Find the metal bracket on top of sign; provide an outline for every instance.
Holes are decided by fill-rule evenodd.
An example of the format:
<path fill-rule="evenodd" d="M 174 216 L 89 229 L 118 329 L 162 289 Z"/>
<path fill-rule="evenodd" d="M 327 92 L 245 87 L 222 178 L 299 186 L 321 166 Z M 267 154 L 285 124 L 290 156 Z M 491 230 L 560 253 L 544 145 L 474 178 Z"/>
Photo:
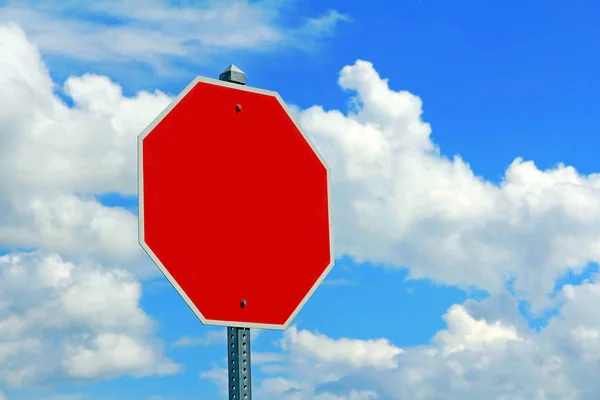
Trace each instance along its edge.
<path fill-rule="evenodd" d="M 227 327 L 228 373 L 228 386 L 229 400 L 252 400 L 251 381 L 251 363 L 250 332 L 250 328 Z M 245 85 L 246 81 L 245 73 L 233 64 L 219 75 L 219 80 L 238 84 Z M 246 300 L 242 299 L 240 305 L 243 309 L 246 305 Z M 242 106 L 236 104 L 236 112 L 241 112 Z"/>

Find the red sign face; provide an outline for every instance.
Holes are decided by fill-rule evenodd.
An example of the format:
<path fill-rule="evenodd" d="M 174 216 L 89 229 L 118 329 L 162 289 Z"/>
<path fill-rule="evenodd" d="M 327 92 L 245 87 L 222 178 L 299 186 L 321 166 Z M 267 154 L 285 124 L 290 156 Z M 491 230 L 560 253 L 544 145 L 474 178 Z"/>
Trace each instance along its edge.
<path fill-rule="evenodd" d="M 320 155 L 292 118 L 285 104 L 276 93 L 198 76 L 139 137 L 139 240 L 141 245 L 204 324 L 284 330 L 333 266 L 330 220 L 328 170 Z"/>

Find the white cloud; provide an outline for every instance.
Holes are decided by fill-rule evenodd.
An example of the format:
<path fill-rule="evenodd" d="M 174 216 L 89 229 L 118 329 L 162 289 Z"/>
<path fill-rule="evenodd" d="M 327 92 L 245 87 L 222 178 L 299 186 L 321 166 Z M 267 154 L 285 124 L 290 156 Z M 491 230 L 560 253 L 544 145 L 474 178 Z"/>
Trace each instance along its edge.
<path fill-rule="evenodd" d="M 259 385 L 255 385 L 256 389 L 252 389 L 256 396 L 266 399 L 279 398 L 283 396 L 290 399 L 299 400 L 303 394 L 300 391 L 300 387 L 301 383 L 294 382 L 280 377 L 274 378 L 266 378 L 261 381 Z"/>
<path fill-rule="evenodd" d="M 403 351 L 385 339 L 365 340 L 342 338 L 335 340 L 324 335 L 303 330 L 298 330 L 294 325 L 284 332 L 280 345 L 283 354 L 272 354 L 259 360 L 263 362 L 258 364 L 262 374 L 277 374 L 255 383 L 257 397 L 268 399 L 282 398 L 299 399 L 311 398 L 326 399 L 376 399 L 371 391 L 352 391 L 345 397 L 339 397 L 333 394 L 316 392 L 320 385 L 337 381 L 347 375 L 364 368 L 370 368 L 374 370 L 389 370 L 397 367 L 396 358 Z M 287 377 L 281 376 L 283 372 Z"/>
<path fill-rule="evenodd" d="M 218 330 L 210 330 L 206 332 L 204 336 L 200 337 L 182 337 L 173 343 L 178 346 L 203 346 L 217 344 L 223 344 L 227 342 L 227 333 L 225 329 L 220 329 Z"/>
<path fill-rule="evenodd" d="M 161 356 L 155 347 L 149 343 L 145 343 L 126 335 L 109 333 L 102 333 L 94 337 L 89 343 L 74 346 L 68 345 L 65 350 L 66 357 L 63 361 L 63 365 L 71 376 L 81 378 L 94 378 L 128 373 L 134 376 L 141 376 L 159 374 L 169 375 L 179 371 L 179 366 L 173 363 L 160 360 Z"/>
<path fill-rule="evenodd" d="M 226 328 L 214 328 L 216 329 L 207 330 L 203 336 L 199 337 L 189 337 L 185 336 L 180 338 L 172 344 L 176 346 L 205 346 L 217 344 L 225 344 L 227 341 L 227 332 Z M 261 330 L 251 329 L 251 338 L 254 342 L 260 335 Z"/>
<path fill-rule="evenodd" d="M 239 50 L 266 51 L 283 46 L 304 48 L 325 34 L 330 34 L 340 21 L 349 21 L 348 17 L 335 10 L 330 10 L 322 15 L 302 19 L 291 26 L 281 24 L 282 17 L 293 15 L 290 5 L 280 1 L 266 0 L 252 2 L 232 0 L 222 1 L 208 1 L 197 5 L 177 6 L 156 0 L 105 0 L 56 3 L 9 1 L 7 6 L 0 8 L 0 22 L 14 21 L 23 26 L 43 51 L 49 54 L 57 54 L 84 61 L 143 61 L 161 68 L 165 66 L 165 58 L 180 57 L 204 63 L 214 51 Z M 105 20 L 113 21 L 106 25 Z"/>
<path fill-rule="evenodd" d="M 380 78 L 370 62 L 358 61 L 353 65 L 343 67 L 338 81 L 342 88 L 355 93 L 352 110 L 345 114 L 336 110 L 327 111 L 318 106 L 296 111 L 300 122 L 314 140 L 331 167 L 333 179 L 334 219 L 337 255 L 348 254 L 358 259 L 409 267 L 412 278 L 427 277 L 449 285 L 474 286 L 497 293 L 503 292 L 506 279 L 515 277 L 515 289 L 533 301 L 534 307 L 543 307 L 546 294 L 552 291 L 556 277 L 571 268 L 577 270 L 600 260 L 600 174 L 581 175 L 572 167 L 560 164 L 549 170 L 539 170 L 533 162 L 516 158 L 508 167 L 501 183 L 495 184 L 475 175 L 467 163 L 458 156 L 444 157 L 431 139 L 431 127 L 421 120 L 422 100 L 409 92 L 391 90 L 387 80 Z"/>
<path fill-rule="evenodd" d="M 440 344 L 441 349 L 446 356 L 451 354 L 468 350 L 478 351 L 488 348 L 503 348 L 507 342 L 521 340 L 518 335 L 515 327 L 506 327 L 499 320 L 492 324 L 484 320 L 477 320 L 472 317 L 464 307 L 456 305 L 449 309 L 444 318 L 448 326 L 448 330 L 444 330 L 437 333 L 433 340 Z"/>
<path fill-rule="evenodd" d="M 4 189 L 0 192 L 0 245 L 15 248 L 35 248 L 70 255 L 91 256 L 112 262 L 124 262 L 137 265 L 142 252 L 137 243 L 137 218 L 130 212 L 122 209 L 105 207 L 88 197 L 86 193 L 117 192 L 127 194 L 136 194 L 136 136 L 169 102 L 170 98 L 159 92 L 153 94 L 141 92 L 131 99 L 123 97 L 120 87 L 104 77 L 87 75 L 82 77 L 68 79 L 63 87 L 76 105 L 71 109 L 53 94 L 54 86 L 36 48 L 28 40 L 21 29 L 15 25 L 0 25 L 0 50 L 5 55 L 0 62 L 0 100 L 10 106 L 0 109 L 0 183 Z"/>
<path fill-rule="evenodd" d="M 378 399 L 377 393 L 370 391 L 350 391 L 347 396 L 345 395 L 342 396 L 329 393 L 324 393 L 315 395 L 312 399 L 319 400 L 374 400 Z"/>
<path fill-rule="evenodd" d="M 447 399 L 509 399 L 513 400 L 546 399 L 591 400 L 597 398 L 600 387 L 597 377 L 597 367 L 600 360 L 599 332 L 600 319 L 589 305 L 600 301 L 600 284 L 591 282 L 580 286 L 565 288 L 562 293 L 564 304 L 561 316 L 552 319 L 549 325 L 538 332 L 525 327 L 518 330 L 517 325 L 524 326 L 522 318 L 513 325 L 502 322 L 491 315 L 506 312 L 506 305 L 492 297 L 479 303 L 471 300 L 462 305 L 452 305 L 444 316 L 448 328 L 438 332 L 430 344 L 400 349 L 386 340 L 333 339 L 322 334 L 294 328 L 284 334 L 281 354 L 274 360 L 281 368 L 272 370 L 260 368 L 260 372 L 267 375 L 265 379 L 254 382 L 255 392 L 262 399 L 288 398 L 412 400 Z M 513 300 L 510 313 L 517 312 L 517 303 Z M 487 309 L 487 315 L 475 317 L 483 309 Z M 583 319 L 581 309 L 591 310 Z M 372 355 L 364 358 L 365 350 L 370 350 Z"/>
<path fill-rule="evenodd" d="M 11 253 L 0 258 L 0 381 L 11 387 L 23 387 L 47 383 L 57 379 L 90 379 L 109 378 L 125 374 L 136 376 L 177 372 L 178 366 L 163 356 L 160 343 L 153 337 L 154 323 L 140 308 L 141 286 L 131 273 L 145 271 L 137 241 L 137 218 L 128 210 L 105 207 L 92 198 L 89 194 L 107 192 L 135 193 L 135 139 L 137 132 L 169 102 L 168 96 L 160 93 L 140 93 L 136 98 L 124 98 L 119 87 L 104 77 L 88 76 L 68 79 L 63 88 L 74 101 L 76 107 L 70 108 L 54 94 L 54 85 L 36 49 L 17 25 L 0 25 L 0 50 L 4 55 L 0 61 L 0 98 L 6 106 L 0 109 L 0 231 L 0 247 L 38 249 L 32 253 Z"/>
<path fill-rule="evenodd" d="M 350 21 L 350 17 L 335 10 L 330 9 L 323 15 L 319 17 L 315 18 L 308 18 L 306 21 L 307 30 L 308 29 L 313 32 L 330 32 L 336 28 L 337 24 L 341 21 Z"/>
<path fill-rule="evenodd" d="M 108 378 L 123 374 L 135 375 L 168 374 L 177 372 L 178 366 L 162 356 L 161 345 L 152 338 L 154 323 L 140 308 L 141 286 L 128 271 L 99 268 L 92 263 L 70 263 L 55 255 L 45 255 L 38 253 L 13 254 L 0 257 L 0 380 L 10 386 L 19 387 L 42 383 L 60 376 L 74 378 Z"/>
<path fill-rule="evenodd" d="M 329 278 L 324 281 L 323 281 L 322 285 L 329 286 L 352 286 L 357 284 L 359 282 L 351 280 L 342 278 L 338 279 L 335 279 Z"/>
<path fill-rule="evenodd" d="M 394 360 L 395 356 L 402 352 L 400 349 L 393 346 L 385 339 L 363 341 L 361 340 L 353 340 L 345 338 L 333 340 L 322 334 L 314 334 L 307 331 L 299 331 L 296 327 L 292 327 L 285 331 L 282 346 L 283 350 L 296 350 L 306 355 L 312 355 L 315 359 L 315 363 L 324 362 L 331 364 L 350 365 L 355 367 L 366 366 L 377 368 L 392 368 L 396 365 Z"/>
<path fill-rule="evenodd" d="M 64 85 L 64 92 L 74 101 L 74 107 L 70 108 L 55 95 L 53 84 L 35 46 L 31 44 L 21 29 L 15 25 L 1 25 L 0 30 L 0 49 L 5 55 L 0 62 L 0 84 L 3 88 L 0 98 L 3 104 L 12 105 L 0 111 L 2 181 L 13 191 L 57 192 L 88 193 L 116 192 L 127 194 L 136 194 L 136 136 L 170 103 L 170 98 L 162 93 L 139 92 L 134 98 L 123 97 L 122 88 L 105 77 L 90 75 L 69 78 Z"/>
<path fill-rule="evenodd" d="M 216 367 L 210 370 L 201 372 L 199 376 L 203 379 L 207 379 L 211 381 L 216 384 L 219 388 L 220 392 L 223 397 L 226 397 L 228 392 L 228 372 L 226 368 Z"/>
<path fill-rule="evenodd" d="M 93 199 L 85 199 L 72 195 L 57 195 L 9 199 L 6 204 L 7 214 L 0 218 L 0 243 L 9 247 L 34 248 L 51 251 L 57 251 L 63 254 L 92 255 L 99 259 L 127 261 L 132 260 L 141 255 L 137 242 L 137 218 L 131 213 L 123 209 L 105 207 Z"/>

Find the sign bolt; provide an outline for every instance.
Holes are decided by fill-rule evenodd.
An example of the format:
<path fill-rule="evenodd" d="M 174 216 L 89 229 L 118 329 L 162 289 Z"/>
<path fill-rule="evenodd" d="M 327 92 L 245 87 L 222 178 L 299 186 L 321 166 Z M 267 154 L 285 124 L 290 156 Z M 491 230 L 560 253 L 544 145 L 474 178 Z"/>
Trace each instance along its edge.
<path fill-rule="evenodd" d="M 243 308 L 245 308 L 247 304 L 247 301 L 244 299 L 242 299 L 240 303 L 240 307 Z"/>
<path fill-rule="evenodd" d="M 242 110 L 242 106 L 239 104 L 238 103 L 235 107 L 236 112 L 240 112 Z"/>

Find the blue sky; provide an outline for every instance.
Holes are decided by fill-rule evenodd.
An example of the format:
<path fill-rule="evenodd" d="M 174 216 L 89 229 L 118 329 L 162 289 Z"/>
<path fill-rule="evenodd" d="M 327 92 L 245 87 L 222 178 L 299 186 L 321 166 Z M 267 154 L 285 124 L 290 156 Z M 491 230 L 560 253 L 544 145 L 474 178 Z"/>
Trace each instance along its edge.
<path fill-rule="evenodd" d="M 0 10 L 0 24 L 13 19 L 38 47 L 61 100 L 72 106 L 71 95 L 60 87 L 69 77 L 90 74 L 105 75 L 122 87 L 124 97 L 134 96 L 140 91 L 161 91 L 174 97 L 196 74 L 215 77 L 232 62 L 245 71 L 249 85 L 278 91 L 286 101 L 304 111 L 315 105 L 346 113 L 356 90 L 343 90 L 337 80 L 343 67 L 361 60 L 369 61 L 393 91 L 408 91 L 423 100 L 422 120 L 432 125 L 431 139 L 450 160 L 457 154 L 471 167 L 476 179 L 502 188 L 510 182 L 505 174 L 514 159 L 532 160 L 541 172 L 563 163 L 584 176 L 598 172 L 597 141 L 600 82 L 596 79 L 600 30 L 596 24 L 600 6 L 597 2 L 493 1 L 372 0 L 368 2 L 348 1 L 275 0 L 245 3 L 248 9 L 257 10 L 257 25 L 248 31 L 269 25 L 281 35 L 280 39 L 263 39 L 245 46 L 211 46 L 209 30 L 201 40 L 186 42 L 170 24 L 137 20 L 132 14 L 94 10 L 86 1 L 68 8 L 52 2 L 29 2 L 24 8 L 7 1 Z M 475 279 L 445 279 L 454 272 L 431 266 L 426 255 L 378 257 L 376 246 L 358 254 L 340 254 L 327 281 L 322 285 L 293 322 L 298 329 L 322 334 L 334 340 L 346 337 L 359 340 L 386 338 L 393 346 L 406 349 L 429 345 L 439 332 L 450 328 L 444 316 L 451 306 L 465 304 L 471 316 L 493 325 L 498 320 L 535 339 L 535 330 L 543 330 L 552 316 L 560 315 L 562 302 L 543 304 L 539 313 L 527 306 L 537 289 L 536 274 L 552 277 L 557 299 L 566 284 L 579 288 L 596 275 L 595 224 L 591 222 L 571 237 L 577 241 L 591 236 L 587 252 L 569 266 L 558 259 L 556 269 L 543 269 L 554 260 L 541 261 L 532 271 L 513 270 L 499 277 L 507 290 L 486 286 L 488 275 Z M 0 390 L 10 399 L 71 398 L 51 396 L 80 396 L 84 399 L 218 399 L 222 388 L 199 374 L 224 366 L 225 346 L 216 328 L 202 326 L 163 277 L 151 274 L 137 277 L 143 290 L 139 306 L 156 324 L 153 338 L 167 357 L 183 367 L 180 372 L 161 376 L 117 376 L 84 380 L 58 374 L 56 378 L 21 387 L 11 386 L 7 380 L 0 380 Z M 148 29 L 178 42 L 185 51 L 179 56 L 153 49 L 140 55 L 126 46 L 118 53 L 102 41 L 83 43 L 112 28 Z M 531 239 L 530 253 L 506 245 L 507 263 L 535 264 L 543 251 L 544 227 L 558 226 L 565 230 L 577 223 L 574 211 L 552 219 L 523 223 L 524 237 Z M 131 191 L 100 183 L 90 189 L 84 184 L 72 193 L 91 193 L 106 208 L 122 207 L 137 216 L 137 199 Z M 38 249 L 71 257 L 70 248 L 43 240 L 32 243 L 4 240 L 0 234 L 0 246 L 8 253 L 17 249 Z M 252 344 L 254 352 L 280 354 L 281 332 L 261 332 Z M 594 389 L 572 380 L 568 389 L 548 388 L 549 395 L 575 393 L 573 399 L 593 399 Z M 215 2 L 164 2 L 162 10 L 176 11 L 178 6 L 200 9 L 218 8 Z M 346 374 L 336 382 L 324 384 L 314 394 L 331 386 L 340 393 L 351 389 L 346 381 L 356 375 Z M 360 243 L 366 233 L 345 225 L 333 227 L 356 236 L 352 243 Z M 256 366 L 253 377 L 256 385 L 269 375 Z M 560 198 L 548 208 L 562 208 L 571 198 Z M 82 32 L 80 50 L 67 45 Z M 328 28 L 318 32 L 310 19 L 327 23 Z M 527 283 L 513 290 L 510 280 L 523 278 Z M 557 246 L 562 237 L 558 234 L 546 242 Z M 376 398 L 394 398 L 384 388 Z M 508 309 L 520 302 L 518 318 Z M 188 337 L 192 345 L 177 345 L 179 339 Z M 129 260 L 123 264 L 145 264 L 145 259 Z M 373 390 L 377 385 L 366 378 L 365 388 Z M 491 226 L 476 237 L 495 234 Z M 474 265 L 488 258 L 472 255 Z M 394 244 L 390 238 L 390 250 L 410 244 Z M 472 275 L 487 269 L 473 265 Z M 69 36 L 76 22 L 83 28 Z M 343 209 L 343 195 L 333 205 Z M 59 32 L 60 21 L 65 21 L 65 32 Z M 430 232 L 433 239 L 442 232 Z"/>

